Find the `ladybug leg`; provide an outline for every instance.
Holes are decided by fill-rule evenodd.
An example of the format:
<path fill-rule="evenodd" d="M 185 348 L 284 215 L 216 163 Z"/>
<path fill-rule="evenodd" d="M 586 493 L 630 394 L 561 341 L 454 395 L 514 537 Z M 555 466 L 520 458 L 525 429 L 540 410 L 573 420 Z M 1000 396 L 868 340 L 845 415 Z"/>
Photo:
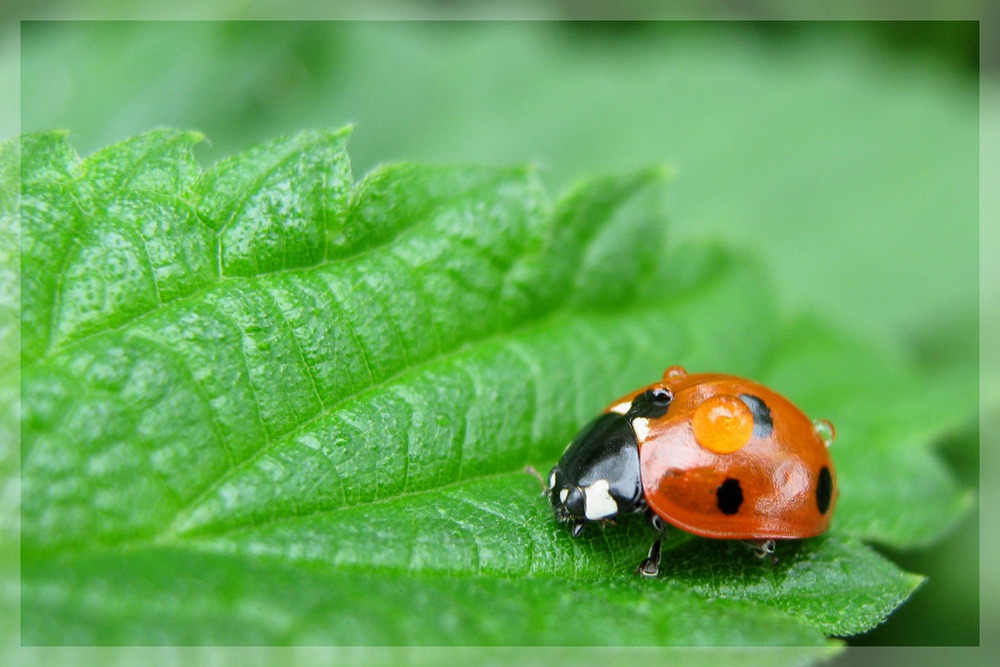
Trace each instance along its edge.
<path fill-rule="evenodd" d="M 645 578 L 652 578 L 657 576 L 659 572 L 659 566 L 661 559 L 661 553 L 662 541 L 666 538 L 667 529 L 661 517 L 651 511 L 647 511 L 646 517 L 651 526 L 657 533 L 657 537 L 650 548 L 647 557 L 640 563 L 635 572 L 636 576 L 641 576 Z"/>
<path fill-rule="evenodd" d="M 662 539 L 658 537 L 653 543 L 650 548 L 647 557 L 640 563 L 635 572 L 636 576 L 641 576 L 645 578 L 653 578 L 657 576 L 659 572 L 659 566 L 661 558 L 661 551 Z"/>
<path fill-rule="evenodd" d="M 759 558 L 769 558 L 772 564 L 777 564 L 778 560 L 774 554 L 776 543 L 773 539 L 765 540 L 752 540 L 743 542 L 753 550 L 755 555 Z"/>
<path fill-rule="evenodd" d="M 575 521 L 572 526 L 571 533 L 574 538 L 579 537 L 583 530 L 586 524 L 586 521 Z"/>

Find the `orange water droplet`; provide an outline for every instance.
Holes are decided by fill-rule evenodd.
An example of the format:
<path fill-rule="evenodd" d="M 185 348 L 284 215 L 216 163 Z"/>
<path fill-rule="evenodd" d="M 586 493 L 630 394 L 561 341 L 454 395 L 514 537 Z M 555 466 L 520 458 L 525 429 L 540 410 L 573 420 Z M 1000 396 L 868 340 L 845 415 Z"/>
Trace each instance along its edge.
<path fill-rule="evenodd" d="M 739 397 L 728 395 L 718 395 L 705 400 L 696 410 L 693 419 L 694 434 L 699 444 L 707 450 L 721 454 L 728 454 L 736 451 L 746 445 L 752 434 L 754 426 L 754 419 L 752 411 Z"/>

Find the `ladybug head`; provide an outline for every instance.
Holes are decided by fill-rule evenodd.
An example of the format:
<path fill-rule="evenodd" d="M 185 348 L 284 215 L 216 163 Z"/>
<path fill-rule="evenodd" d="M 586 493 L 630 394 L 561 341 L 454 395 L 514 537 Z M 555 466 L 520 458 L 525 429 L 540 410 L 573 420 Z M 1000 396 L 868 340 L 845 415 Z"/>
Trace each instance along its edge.
<path fill-rule="evenodd" d="M 551 504 L 558 519 L 562 521 L 585 520 L 587 512 L 586 497 L 580 486 L 568 480 L 558 464 L 551 470 L 548 482 L 548 491 Z"/>
<path fill-rule="evenodd" d="M 575 522 L 574 534 L 586 522 L 612 519 L 622 512 L 635 509 L 642 499 L 637 440 L 629 420 L 619 413 L 606 413 L 594 420 L 582 430 L 550 473 L 547 486 L 550 501 L 558 519 Z"/>

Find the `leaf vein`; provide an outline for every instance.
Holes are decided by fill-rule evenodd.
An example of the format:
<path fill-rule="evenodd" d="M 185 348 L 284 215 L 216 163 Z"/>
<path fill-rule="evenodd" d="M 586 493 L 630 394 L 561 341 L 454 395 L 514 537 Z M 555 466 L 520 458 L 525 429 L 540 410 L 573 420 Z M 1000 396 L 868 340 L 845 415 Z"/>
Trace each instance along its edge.
<path fill-rule="evenodd" d="M 292 325 L 269 286 L 264 285 L 260 291 L 270 302 L 281 323 L 281 328 L 288 333 L 288 337 L 292 342 L 297 355 L 309 379 L 312 391 L 321 409 L 325 408 L 325 401 L 319 389 L 313 368 L 307 361 L 304 349 L 295 329 Z"/>
<path fill-rule="evenodd" d="M 166 355 L 174 359 L 177 366 L 183 370 L 196 394 L 206 407 L 217 440 L 222 447 L 231 463 L 235 462 L 235 454 L 224 437 L 224 429 L 212 401 L 199 381 L 186 356 L 179 353 L 165 341 L 157 337 L 150 331 L 141 332 L 137 331 L 131 331 L 129 336 L 146 342 L 157 347 Z M 183 507 L 184 503 L 179 503 L 179 507 Z"/>

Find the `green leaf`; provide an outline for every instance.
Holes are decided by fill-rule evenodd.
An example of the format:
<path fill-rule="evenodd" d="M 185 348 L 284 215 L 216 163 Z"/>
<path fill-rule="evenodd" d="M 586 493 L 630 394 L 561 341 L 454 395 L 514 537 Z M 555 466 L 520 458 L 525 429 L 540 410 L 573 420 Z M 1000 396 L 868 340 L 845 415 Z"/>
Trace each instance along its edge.
<path fill-rule="evenodd" d="M 551 204 L 528 169 L 384 166 L 352 185 L 343 132 L 307 133 L 269 143 L 199 173 L 191 157 L 192 134 L 165 130 L 142 135 L 80 161 L 59 134 L 22 140 L 21 201 L 26 281 L 22 355 L 22 640 L 28 644 L 414 644 L 803 645 L 829 652 L 827 636 L 860 633 L 884 620 L 921 582 L 874 553 L 859 537 L 905 546 L 934 538 L 962 510 L 963 496 L 928 449 L 930 439 L 968 415 L 924 410 L 911 390 L 890 410 L 869 401 L 918 379 L 903 359 L 868 367 L 858 394 L 847 391 L 866 352 L 819 325 L 779 319 L 772 290 L 758 264 L 709 244 L 671 246 L 661 207 L 664 179 L 660 169 L 586 182 Z M 611 399 L 655 377 L 673 363 L 764 378 L 805 406 L 837 421 L 841 433 L 835 452 L 843 491 L 833 530 L 822 538 L 781 546 L 778 564 L 758 560 L 742 546 L 672 533 L 660 579 L 639 581 L 631 573 L 648 548 L 650 534 L 637 517 L 575 540 L 557 523 L 524 466 L 549 467 L 580 426 Z M 907 453 L 927 469 L 896 465 L 892 483 L 866 484 L 873 447 L 882 462 Z M 898 512 L 882 534 L 886 505 Z"/>

